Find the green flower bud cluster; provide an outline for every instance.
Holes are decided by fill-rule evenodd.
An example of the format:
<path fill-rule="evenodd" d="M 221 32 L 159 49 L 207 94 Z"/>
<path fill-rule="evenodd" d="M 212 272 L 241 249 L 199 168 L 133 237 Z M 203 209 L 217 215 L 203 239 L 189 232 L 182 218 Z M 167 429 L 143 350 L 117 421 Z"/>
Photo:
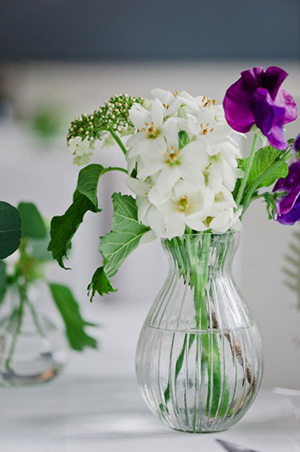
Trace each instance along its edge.
<path fill-rule="evenodd" d="M 134 103 L 142 103 L 143 99 L 140 97 L 134 97 L 127 94 L 122 94 L 113 97 L 92 114 L 89 115 L 83 114 L 73 120 L 67 134 L 67 141 L 78 136 L 83 140 L 87 140 L 92 142 L 97 139 L 101 139 L 103 134 L 108 131 L 113 131 L 120 134 L 122 136 L 132 134 L 135 129 L 129 117 L 129 111 Z"/>

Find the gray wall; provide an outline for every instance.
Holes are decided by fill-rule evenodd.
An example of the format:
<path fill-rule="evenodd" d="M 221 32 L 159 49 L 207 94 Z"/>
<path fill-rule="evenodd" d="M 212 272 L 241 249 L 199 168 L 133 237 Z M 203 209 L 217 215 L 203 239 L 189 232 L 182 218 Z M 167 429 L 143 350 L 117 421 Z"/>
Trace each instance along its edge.
<path fill-rule="evenodd" d="M 52 59 L 99 60 L 126 59 L 191 59 L 284 58 L 299 59 L 300 51 L 300 0 L 117 0 L 0 0 L 0 60 Z"/>

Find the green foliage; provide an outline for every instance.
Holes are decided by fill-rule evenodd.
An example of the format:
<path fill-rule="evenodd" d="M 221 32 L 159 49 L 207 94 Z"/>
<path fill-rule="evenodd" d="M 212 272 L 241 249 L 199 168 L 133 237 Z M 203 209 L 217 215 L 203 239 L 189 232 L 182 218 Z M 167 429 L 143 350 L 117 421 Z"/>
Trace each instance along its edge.
<path fill-rule="evenodd" d="M 181 149 L 189 143 L 190 141 L 189 137 L 186 131 L 181 131 L 178 133 L 179 141 L 179 149 Z"/>
<path fill-rule="evenodd" d="M 112 197 L 113 201 L 114 211 L 112 226 L 112 231 L 101 238 L 101 243 L 99 249 L 103 257 L 103 267 L 98 269 L 95 273 L 92 281 L 88 288 L 91 294 L 92 299 L 96 291 L 101 295 L 113 291 L 109 278 L 115 274 L 126 259 L 138 245 L 141 238 L 150 229 L 139 222 L 136 203 L 133 197 L 128 195 L 122 195 L 119 193 L 114 193 Z"/>
<path fill-rule="evenodd" d="M 4 259 L 16 251 L 20 244 L 22 233 L 22 221 L 21 216 L 18 210 L 14 207 L 8 203 L 0 201 L 0 259 Z"/>
<path fill-rule="evenodd" d="M 107 102 L 92 113 L 88 115 L 84 114 L 81 116 L 74 119 L 69 129 L 67 138 L 69 141 L 72 137 L 79 136 L 83 139 L 91 141 L 98 139 L 102 139 L 104 133 L 108 131 L 113 131 L 118 132 L 122 135 L 129 133 L 135 129 L 129 117 L 129 111 L 134 103 L 142 103 L 142 99 L 139 97 L 128 96 L 127 94 L 121 94 L 123 95 L 114 96 Z"/>
<path fill-rule="evenodd" d="M 62 115 L 56 109 L 43 107 L 37 110 L 32 120 L 32 128 L 35 133 L 42 138 L 46 140 L 51 138 L 57 135 L 61 131 L 62 119 Z"/>
<path fill-rule="evenodd" d="M 96 326 L 95 324 L 85 321 L 82 317 L 80 312 L 79 305 L 69 288 L 60 284 L 50 283 L 49 286 L 53 299 L 65 323 L 66 333 L 71 348 L 77 351 L 81 351 L 86 347 L 97 348 L 97 340 L 85 333 L 85 327 L 90 326 Z"/>
<path fill-rule="evenodd" d="M 97 193 L 97 189 L 99 177 L 110 169 L 104 169 L 101 165 L 95 164 L 91 164 L 81 170 L 78 177 L 77 187 L 73 197 L 73 202 L 64 215 L 52 217 L 50 234 L 51 238 L 48 248 L 52 253 L 53 258 L 56 259 L 61 267 L 65 268 L 63 260 L 67 255 L 68 251 L 71 247 L 71 241 L 77 230 L 83 220 L 85 214 L 89 211 L 96 213 L 102 211 L 98 208 Z"/>
<path fill-rule="evenodd" d="M 297 305 L 298 309 L 300 309 L 300 231 L 293 231 L 293 239 L 289 246 L 289 252 L 284 257 L 285 264 L 283 270 L 286 280 L 284 281 L 287 287 L 291 289 L 296 295 L 298 300 Z"/>
<path fill-rule="evenodd" d="M 116 292 L 116 290 L 112 285 L 104 270 L 103 266 L 97 269 L 94 274 L 91 282 L 88 286 L 88 291 L 90 292 L 91 296 L 91 301 L 97 291 L 101 297 L 105 294 L 109 294 L 111 292 Z"/>
<path fill-rule="evenodd" d="M 37 208 L 33 203 L 29 203 L 21 202 L 18 207 L 20 213 L 22 218 L 23 228 L 23 232 L 22 237 L 25 238 L 42 239 L 46 237 L 46 229 L 44 221 L 40 213 Z"/>
<path fill-rule="evenodd" d="M 49 228 L 46 227 L 46 234 L 45 238 L 41 239 L 31 239 L 29 243 L 30 252 L 35 259 L 42 261 L 47 261 L 52 260 L 52 256 L 50 252 L 47 249 L 50 239 L 50 233 Z"/>
<path fill-rule="evenodd" d="M 277 181 L 279 178 L 286 177 L 288 173 L 288 166 L 286 162 L 282 160 L 282 164 L 276 168 L 271 172 L 266 174 L 266 176 L 261 178 L 267 169 L 271 168 L 274 163 L 278 161 L 278 158 L 282 156 L 282 151 L 276 149 L 271 146 L 268 146 L 257 151 L 254 157 L 253 163 L 248 177 L 247 186 L 250 186 L 255 180 L 259 181 L 255 188 L 258 189 L 264 187 L 268 187 Z M 243 160 L 242 167 L 243 170 L 247 169 L 249 157 Z"/>
<path fill-rule="evenodd" d="M 268 187 L 274 183 L 280 178 L 285 178 L 288 173 L 288 165 L 286 161 L 291 157 L 290 150 L 280 151 L 270 146 L 261 149 L 255 153 L 246 186 L 243 192 L 242 198 L 239 204 L 243 206 L 243 215 L 252 201 L 253 200 L 262 195 L 258 195 L 258 190 L 263 187 Z M 249 162 L 249 158 L 243 160 L 242 167 L 245 170 L 248 166 Z M 267 209 L 269 208 L 269 204 L 267 204 Z M 236 191 L 234 193 L 236 196 Z"/>

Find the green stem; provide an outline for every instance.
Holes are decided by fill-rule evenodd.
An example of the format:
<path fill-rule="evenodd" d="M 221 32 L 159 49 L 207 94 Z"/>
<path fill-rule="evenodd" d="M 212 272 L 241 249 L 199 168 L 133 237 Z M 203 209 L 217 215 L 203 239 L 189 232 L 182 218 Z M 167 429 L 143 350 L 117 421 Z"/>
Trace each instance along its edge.
<path fill-rule="evenodd" d="M 27 300 L 32 316 L 37 332 L 39 333 L 41 337 L 45 338 L 47 337 L 41 325 L 39 320 L 38 315 L 31 301 Z"/>
<path fill-rule="evenodd" d="M 123 143 L 118 135 L 114 130 L 110 129 L 109 131 L 114 139 L 121 149 L 125 156 L 127 154 L 127 150 Z"/>
<path fill-rule="evenodd" d="M 249 160 L 244 176 L 241 181 L 241 185 L 240 185 L 236 200 L 237 207 L 239 207 L 242 199 L 243 195 L 249 176 L 253 162 L 255 154 L 256 146 L 258 138 L 258 134 L 256 133 L 255 132 L 250 153 Z"/>
<path fill-rule="evenodd" d="M 8 355 L 5 364 L 7 370 L 10 370 L 10 367 L 13 356 L 15 349 L 18 337 L 20 333 L 22 324 L 24 310 L 24 306 L 26 299 L 27 295 L 26 294 L 26 290 L 23 286 L 19 288 L 20 298 L 20 303 L 19 307 L 17 311 L 17 325 L 14 333 L 13 336 Z"/>
<path fill-rule="evenodd" d="M 128 174 L 128 172 L 125 168 L 119 167 L 110 167 L 108 168 L 107 168 L 103 170 L 103 174 L 109 172 L 114 171 L 118 171 L 122 172 L 126 174 Z"/>

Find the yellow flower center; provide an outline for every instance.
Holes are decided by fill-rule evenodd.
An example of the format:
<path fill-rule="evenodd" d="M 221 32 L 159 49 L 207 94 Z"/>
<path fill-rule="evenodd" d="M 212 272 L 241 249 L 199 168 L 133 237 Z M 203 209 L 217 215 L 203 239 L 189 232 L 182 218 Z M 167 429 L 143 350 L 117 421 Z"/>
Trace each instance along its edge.
<path fill-rule="evenodd" d="M 167 149 L 166 153 L 164 155 L 166 165 L 167 164 L 171 165 L 171 166 L 180 164 L 179 155 L 180 157 L 180 149 L 179 149 L 175 151 L 174 145 L 173 147 L 172 145 L 171 150 Z"/>
<path fill-rule="evenodd" d="M 202 122 L 200 125 L 201 130 L 199 134 L 206 135 L 213 132 L 214 130 L 214 129 L 212 126 L 211 128 L 208 122 L 205 126 Z"/>
<path fill-rule="evenodd" d="M 161 131 L 160 129 L 156 127 L 153 121 L 150 123 L 152 124 L 146 123 L 145 124 L 146 127 L 142 128 L 142 129 L 147 136 L 147 138 L 151 139 L 155 139 L 156 138 L 160 135 Z"/>
<path fill-rule="evenodd" d="M 179 201 L 178 202 L 178 208 L 179 212 L 186 212 L 188 210 L 189 206 L 189 202 L 187 196 L 185 195 L 184 197 L 180 197 Z"/>

